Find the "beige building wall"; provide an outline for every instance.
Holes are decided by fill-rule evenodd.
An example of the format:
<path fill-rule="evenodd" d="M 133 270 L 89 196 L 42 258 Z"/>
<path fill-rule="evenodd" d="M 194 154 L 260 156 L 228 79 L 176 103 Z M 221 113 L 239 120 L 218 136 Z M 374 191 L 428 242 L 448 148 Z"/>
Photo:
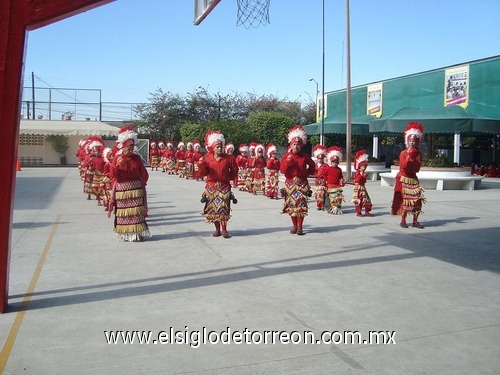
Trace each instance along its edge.
<path fill-rule="evenodd" d="M 19 134 L 18 156 L 22 167 L 25 166 L 50 165 L 61 165 L 60 155 L 53 150 L 52 145 L 47 139 L 47 135 Z M 66 152 L 66 164 L 71 165 L 78 165 L 78 159 L 76 155 L 79 146 L 79 142 L 83 138 L 79 136 L 68 136 L 68 142 L 69 148 Z M 115 140 L 104 140 L 105 146 L 112 148 L 116 142 Z"/>

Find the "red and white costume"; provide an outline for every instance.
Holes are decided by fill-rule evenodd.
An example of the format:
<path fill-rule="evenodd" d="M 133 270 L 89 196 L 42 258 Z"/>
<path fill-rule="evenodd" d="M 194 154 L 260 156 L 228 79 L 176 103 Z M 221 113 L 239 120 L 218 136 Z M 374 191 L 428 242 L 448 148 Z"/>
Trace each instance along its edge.
<path fill-rule="evenodd" d="M 422 164 L 422 156 L 419 149 L 424 137 L 424 128 L 422 124 L 415 122 L 410 122 L 405 129 L 404 134 L 405 143 L 407 148 L 400 153 L 399 158 L 399 171 L 396 177 L 393 200 L 391 208 L 391 214 L 396 215 L 401 215 L 401 221 L 400 226 L 404 228 L 408 227 L 406 223 L 406 217 L 408 214 L 413 215 L 413 222 L 412 226 L 418 228 L 423 228 L 423 225 L 418 222 L 418 216 L 420 215 L 423 203 L 425 203 L 424 190 L 420 185 L 417 175 Z"/>
<path fill-rule="evenodd" d="M 329 166 L 325 163 L 325 159 L 327 152 L 327 148 L 323 145 L 316 145 L 313 149 L 313 155 L 317 160 L 316 165 L 315 184 L 314 182 L 315 197 L 317 210 L 324 210 L 327 192 L 327 186 L 326 181 L 321 175 Z"/>
<path fill-rule="evenodd" d="M 203 214 L 207 223 L 214 223 L 215 227 L 214 238 L 222 235 L 225 239 L 230 237 L 227 231 L 227 223 L 231 215 L 231 203 L 237 202 L 232 193 L 231 188 L 231 182 L 237 177 L 238 169 L 234 159 L 223 153 L 225 141 L 223 134 L 218 131 L 208 131 L 205 137 L 205 145 L 207 152 L 204 158 L 199 161 L 197 166 L 201 176 L 206 176 L 205 189 L 201 200 L 204 205 Z"/>
<path fill-rule="evenodd" d="M 277 152 L 277 147 L 271 143 L 266 146 L 267 160 L 266 167 L 268 171 L 267 178 L 265 193 L 265 196 L 271 199 L 278 199 L 279 185 L 279 178 L 280 160 L 276 158 Z"/>
<path fill-rule="evenodd" d="M 337 146 L 332 146 L 327 149 L 327 159 L 330 165 L 319 175 L 326 180 L 328 197 L 328 213 L 337 215 L 338 214 L 342 214 L 342 204 L 344 200 L 343 189 L 345 183 L 342 170 L 338 165 L 342 159 L 342 150 Z"/>
<path fill-rule="evenodd" d="M 297 125 L 290 129 L 287 136 L 289 145 L 289 150 L 282 158 L 280 162 L 280 171 L 285 175 L 284 198 L 282 212 L 287 213 L 291 218 L 293 226 L 289 233 L 303 235 L 303 222 L 304 218 L 308 213 L 308 198 L 311 194 L 308 177 L 315 174 L 315 164 L 310 155 L 300 150 L 307 141 L 307 133 L 301 125 Z"/>
<path fill-rule="evenodd" d="M 115 181 L 111 199 L 110 206 L 114 208 L 115 217 L 114 224 L 114 230 L 118 236 L 118 240 L 132 242 L 141 241 L 147 237 L 151 236 L 146 222 L 147 212 L 147 200 L 146 187 L 149 176 L 140 156 L 133 151 L 134 146 L 137 141 L 137 134 L 131 126 L 127 125 L 120 129 L 117 142 L 117 151 L 112 163 L 111 170 L 111 177 Z"/>
<path fill-rule="evenodd" d="M 355 204 L 355 209 L 358 216 L 372 216 L 371 212 L 372 206 L 371 200 L 365 186 L 368 176 L 366 170 L 368 163 L 368 154 L 363 150 L 361 150 L 356 153 L 354 160 L 354 167 L 356 171 L 353 180 L 354 184 L 353 195 L 351 202 Z M 364 207 L 365 212 L 363 215 L 362 211 Z"/>

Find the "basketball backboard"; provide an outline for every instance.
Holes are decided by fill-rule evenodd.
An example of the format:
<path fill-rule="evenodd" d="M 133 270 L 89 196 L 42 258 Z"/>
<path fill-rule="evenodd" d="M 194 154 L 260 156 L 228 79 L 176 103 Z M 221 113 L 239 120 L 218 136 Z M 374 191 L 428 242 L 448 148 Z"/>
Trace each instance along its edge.
<path fill-rule="evenodd" d="M 215 7 L 220 1 L 221 0 L 194 0 L 194 25 L 199 25 Z"/>

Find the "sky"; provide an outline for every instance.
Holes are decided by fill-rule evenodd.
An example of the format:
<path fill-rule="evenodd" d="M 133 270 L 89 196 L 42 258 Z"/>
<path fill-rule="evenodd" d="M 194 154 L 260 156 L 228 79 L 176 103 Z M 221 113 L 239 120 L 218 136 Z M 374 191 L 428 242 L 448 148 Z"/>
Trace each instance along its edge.
<path fill-rule="evenodd" d="M 316 90 L 327 92 L 344 89 L 347 83 L 346 0 L 270 0 L 269 15 L 270 23 L 256 27 L 237 26 L 237 0 L 222 0 L 200 25 L 194 26 L 194 0 L 118 0 L 28 33 L 24 73 L 24 87 L 31 87 L 33 75 L 36 87 L 99 89 L 103 102 L 147 103 L 158 89 L 183 96 L 203 88 L 212 94 L 250 93 L 257 96 L 270 95 L 305 105 L 315 100 Z M 435 69 L 451 66 L 500 54 L 500 29 L 497 24 L 500 14 L 500 1 L 496 0 L 350 0 L 350 78 L 352 87 Z"/>

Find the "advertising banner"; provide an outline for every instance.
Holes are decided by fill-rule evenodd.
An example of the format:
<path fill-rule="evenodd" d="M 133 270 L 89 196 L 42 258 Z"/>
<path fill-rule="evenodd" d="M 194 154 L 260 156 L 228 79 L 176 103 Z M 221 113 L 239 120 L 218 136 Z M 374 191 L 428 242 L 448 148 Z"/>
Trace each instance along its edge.
<path fill-rule="evenodd" d="M 466 109 L 468 105 L 469 69 L 469 65 L 464 65 L 462 66 L 456 67 L 445 70 L 444 93 L 444 107 L 458 105 Z"/>

